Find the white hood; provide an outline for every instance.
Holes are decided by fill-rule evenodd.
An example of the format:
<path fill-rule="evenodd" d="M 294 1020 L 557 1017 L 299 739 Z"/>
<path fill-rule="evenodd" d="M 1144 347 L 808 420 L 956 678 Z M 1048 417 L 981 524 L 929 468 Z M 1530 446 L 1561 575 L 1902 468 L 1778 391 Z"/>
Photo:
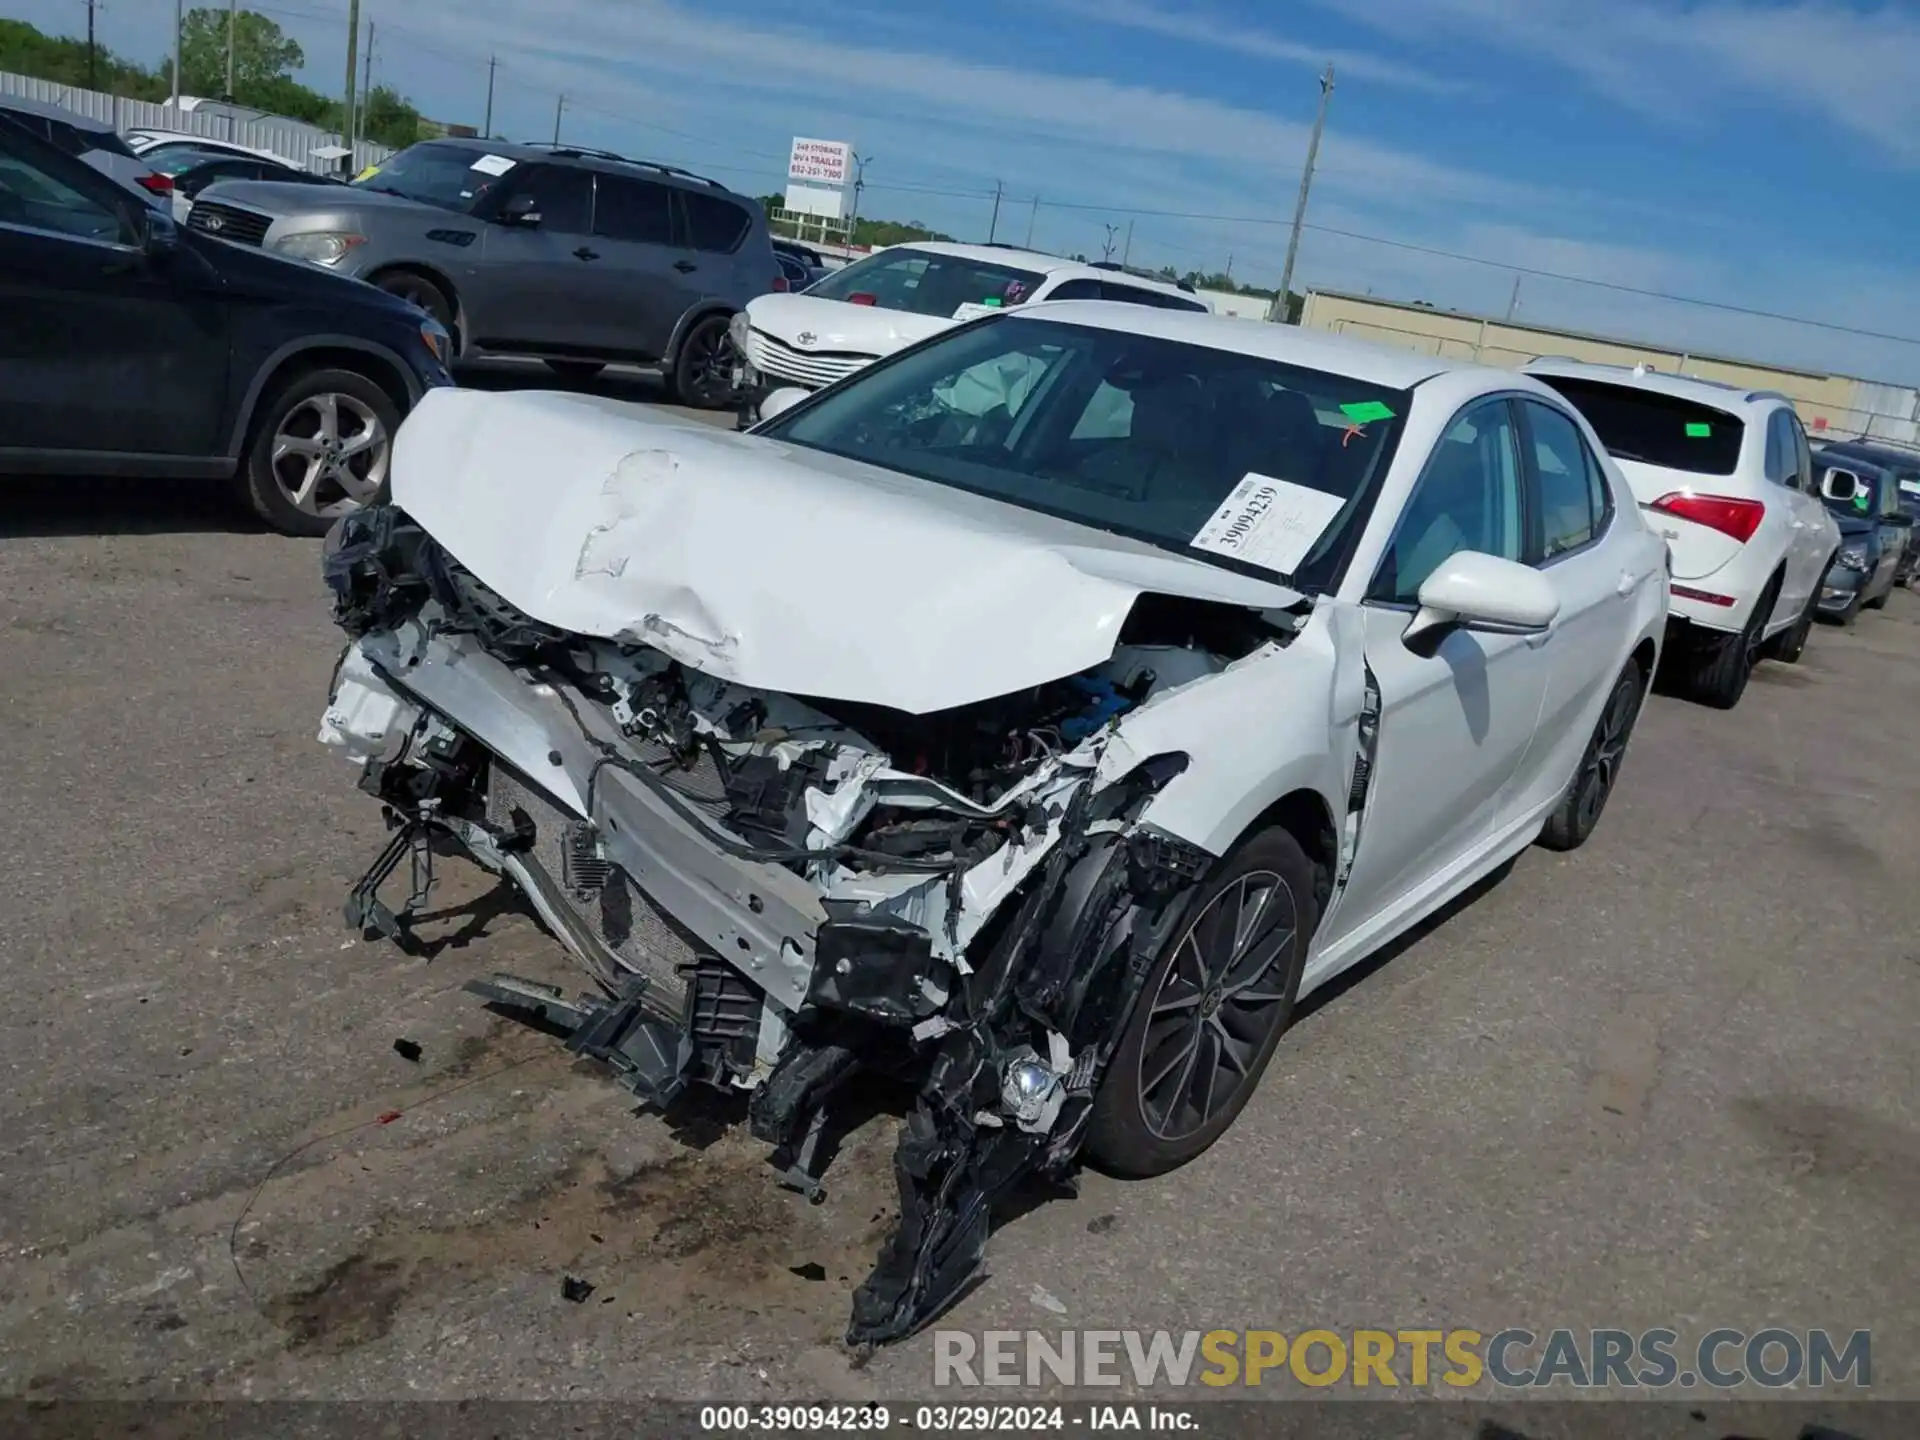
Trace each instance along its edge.
<path fill-rule="evenodd" d="M 747 304 L 751 326 L 800 350 L 885 356 L 953 326 L 957 321 L 952 316 L 931 316 L 810 296 L 807 293 L 760 295 Z M 796 337 L 806 333 L 815 338 L 803 344 Z"/>
<path fill-rule="evenodd" d="M 643 643 L 711 676 L 762 689 L 927 713 L 1020 690 L 1082 671 L 1109 658 L 1135 598 L 1149 591 L 1270 609 L 1298 603 L 1298 593 L 1138 542 L 857 462 L 583 395 L 430 390 L 399 431 L 394 460 L 394 499 L 475 575 L 532 618 L 573 633 Z"/>

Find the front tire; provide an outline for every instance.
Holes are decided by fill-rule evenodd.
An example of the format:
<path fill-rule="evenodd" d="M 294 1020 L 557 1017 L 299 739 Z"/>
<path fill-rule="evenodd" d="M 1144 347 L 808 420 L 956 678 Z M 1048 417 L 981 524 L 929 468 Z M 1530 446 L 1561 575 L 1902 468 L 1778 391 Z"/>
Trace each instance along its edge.
<path fill-rule="evenodd" d="M 732 376 L 734 356 L 728 332 L 731 316 L 716 313 L 697 321 L 683 338 L 676 355 L 669 382 L 673 397 L 682 405 L 705 410 L 727 409 L 738 404 L 738 395 Z"/>
<path fill-rule="evenodd" d="M 363 374 L 328 367 L 295 376 L 268 394 L 254 415 L 252 434 L 238 475 L 243 499 L 261 520 L 284 535 L 322 537 L 339 516 L 387 498 L 393 437 L 401 420 L 399 408 L 385 390 Z"/>
<path fill-rule="evenodd" d="M 1189 919 L 1174 933 L 1147 978 L 1095 1099 L 1086 1140 L 1087 1153 L 1109 1173 L 1138 1179 L 1166 1173 L 1200 1155 L 1228 1129 L 1249 1100 L 1292 1016 L 1310 942 L 1318 920 L 1315 867 L 1292 834 L 1279 827 L 1257 833 L 1217 863 L 1195 897 Z"/>
<path fill-rule="evenodd" d="M 1544 848 L 1559 852 L 1573 851 L 1585 843 L 1593 832 L 1616 783 L 1635 722 L 1644 700 L 1645 684 L 1638 662 L 1630 658 L 1612 689 L 1573 780 L 1557 808 L 1549 816 L 1537 841 Z"/>
<path fill-rule="evenodd" d="M 424 276 L 410 271 L 397 271 L 378 276 L 373 282 L 377 288 L 413 304 L 427 313 L 452 335 L 455 329 L 455 308 L 451 299 L 438 285 Z"/>

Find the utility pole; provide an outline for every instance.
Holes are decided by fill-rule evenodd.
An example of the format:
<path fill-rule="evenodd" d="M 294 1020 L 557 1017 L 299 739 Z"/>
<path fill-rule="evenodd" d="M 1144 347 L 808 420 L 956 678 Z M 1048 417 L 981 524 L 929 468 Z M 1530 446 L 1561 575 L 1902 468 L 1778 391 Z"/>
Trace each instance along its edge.
<path fill-rule="evenodd" d="M 484 138 L 492 138 L 492 120 L 495 77 L 497 66 L 497 56 L 490 56 L 485 117 L 482 134 Z"/>
<path fill-rule="evenodd" d="M 996 180 L 996 189 L 994 193 L 992 216 L 990 221 L 989 244 L 994 243 L 997 233 L 997 220 L 1002 196 L 1003 186 L 1001 181 Z"/>
<path fill-rule="evenodd" d="M 86 0 L 87 8 L 87 36 L 88 88 L 97 90 L 95 23 L 95 13 L 97 0 Z"/>
<path fill-rule="evenodd" d="M 1110 261 L 1112 249 L 1114 248 L 1114 237 L 1119 227 L 1109 223 L 1104 226 L 1107 233 L 1103 248 L 1103 261 Z"/>
<path fill-rule="evenodd" d="M 345 99 L 345 122 L 344 129 L 347 146 L 351 149 L 356 127 L 356 84 L 358 67 L 357 58 L 360 0 L 349 0 L 349 30 L 346 58 Z"/>
<path fill-rule="evenodd" d="M 375 22 L 369 17 L 366 53 L 364 62 L 365 68 L 365 79 L 361 91 L 359 115 L 356 123 L 358 131 L 364 136 L 366 118 L 373 92 L 371 73 L 374 56 L 375 32 Z"/>
<path fill-rule="evenodd" d="M 1134 219 L 1130 217 L 1127 227 L 1122 262 L 1123 267 L 1129 262 L 1131 241 L 1134 227 Z"/>
<path fill-rule="evenodd" d="M 1028 230 L 1026 237 L 1026 247 L 1031 249 L 1033 242 L 1033 237 L 1039 202 L 1037 194 L 1033 199 Z"/>
<path fill-rule="evenodd" d="M 1330 63 L 1320 80 L 1321 92 L 1316 118 L 1309 145 L 1279 289 L 1267 317 L 1271 321 L 1284 319 L 1318 150 L 1322 136 L 1329 99 L 1334 87 L 1334 68 Z"/>
<path fill-rule="evenodd" d="M 553 137 L 553 142 L 556 146 L 559 144 L 561 128 L 561 120 L 566 98 L 563 92 L 557 97 Z"/>
<path fill-rule="evenodd" d="M 1508 322 L 1512 321 L 1516 312 L 1523 275 L 1516 273 L 1513 288 L 1505 317 Z"/>
<path fill-rule="evenodd" d="M 171 97 L 168 104 L 178 110 L 181 94 L 181 41 L 183 25 L 182 0 L 175 0 L 173 42 Z"/>
<path fill-rule="evenodd" d="M 861 196 L 864 185 L 864 170 L 871 157 L 862 157 L 856 151 L 851 155 L 855 165 L 855 177 L 853 187 L 853 202 L 847 230 L 847 243 L 850 248 L 855 243 Z"/>
<path fill-rule="evenodd" d="M 237 18 L 237 0 L 229 0 L 229 11 L 227 31 L 227 47 L 225 81 L 223 99 L 229 103 L 234 101 L 236 28 Z M 91 18 L 92 5 L 90 2 L 89 10 Z"/>

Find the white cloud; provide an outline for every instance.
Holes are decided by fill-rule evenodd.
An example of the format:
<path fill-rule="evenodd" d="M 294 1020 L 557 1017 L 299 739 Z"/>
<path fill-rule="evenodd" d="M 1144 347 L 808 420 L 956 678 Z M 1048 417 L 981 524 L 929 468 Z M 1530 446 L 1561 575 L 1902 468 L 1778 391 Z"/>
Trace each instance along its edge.
<path fill-rule="evenodd" d="M 1144 0 L 1047 0 L 1053 9 L 1101 24 L 1171 38 L 1260 59 L 1267 59 L 1320 68 L 1332 62 L 1337 77 L 1346 76 L 1437 94 L 1462 94 L 1474 88 L 1458 78 L 1398 63 L 1364 51 L 1317 46 L 1203 14 L 1185 13 L 1162 9 Z"/>
<path fill-rule="evenodd" d="M 1920 10 L 1889 4 L 1870 10 L 1826 0 L 1786 5 L 1723 0 L 1711 4 L 1576 0 L 1318 0 L 1322 4 L 1385 33 L 1544 57 L 1581 78 L 1595 91 L 1632 110 L 1669 122 L 1703 120 L 1715 102 L 1735 101 L 1818 117 L 1872 143 L 1880 153 L 1906 166 L 1920 164 Z"/>

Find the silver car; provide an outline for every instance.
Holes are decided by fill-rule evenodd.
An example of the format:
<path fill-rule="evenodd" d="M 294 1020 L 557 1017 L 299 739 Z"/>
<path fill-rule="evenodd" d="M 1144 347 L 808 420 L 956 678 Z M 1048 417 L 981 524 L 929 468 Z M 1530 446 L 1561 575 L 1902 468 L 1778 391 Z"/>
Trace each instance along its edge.
<path fill-rule="evenodd" d="M 342 189 L 270 182 L 222 182 L 200 194 L 188 223 L 198 230 L 356 276 L 416 303 L 453 332 L 459 359 L 531 355 L 564 377 L 581 380 L 616 361 L 660 366 L 683 403 L 721 409 L 734 401 L 728 322 L 753 296 L 787 286 L 758 203 L 690 172 L 576 147 L 450 139 L 415 144 Z"/>

